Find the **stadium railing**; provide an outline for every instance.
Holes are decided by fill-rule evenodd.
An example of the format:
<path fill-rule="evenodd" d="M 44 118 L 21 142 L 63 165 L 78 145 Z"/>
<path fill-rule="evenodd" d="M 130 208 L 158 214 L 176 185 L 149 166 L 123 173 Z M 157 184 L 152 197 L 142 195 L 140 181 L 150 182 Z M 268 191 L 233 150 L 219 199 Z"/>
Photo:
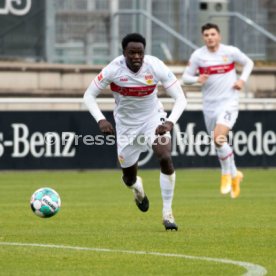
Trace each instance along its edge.
<path fill-rule="evenodd" d="M 19 110 L 63 110 L 82 111 L 87 110 L 86 106 L 84 105 L 83 98 L 0 98 L 0 111 Z M 271 99 L 261 98 L 240 98 L 240 110 L 276 110 L 276 98 Z M 114 110 L 115 103 L 113 98 L 98 98 L 97 101 L 100 107 L 103 111 L 107 111 Z M 186 110 L 202 110 L 202 97 L 188 99 L 188 104 Z M 174 103 L 174 100 L 170 98 L 160 98 L 160 99 L 166 110 L 171 110 Z"/>

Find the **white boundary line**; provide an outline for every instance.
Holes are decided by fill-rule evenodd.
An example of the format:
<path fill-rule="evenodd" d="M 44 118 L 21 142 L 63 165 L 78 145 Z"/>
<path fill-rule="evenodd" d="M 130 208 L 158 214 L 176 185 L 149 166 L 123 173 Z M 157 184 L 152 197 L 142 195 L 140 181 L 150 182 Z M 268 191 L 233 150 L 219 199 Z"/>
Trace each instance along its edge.
<path fill-rule="evenodd" d="M 180 254 L 166 253 L 154 252 L 140 251 L 122 250 L 118 249 L 96 248 L 83 247 L 48 244 L 25 243 L 7 242 L 0 242 L 0 246 L 7 246 L 36 247 L 51 248 L 55 248 L 69 250 L 88 251 L 101 252 L 122 253 L 126 254 L 149 255 L 179 258 L 198 260 L 213 262 L 218 263 L 230 264 L 242 267 L 248 271 L 242 276 L 262 276 L 267 274 L 267 270 L 263 267 L 259 265 L 251 263 L 227 259 L 213 258 L 201 256 L 193 256 Z"/>

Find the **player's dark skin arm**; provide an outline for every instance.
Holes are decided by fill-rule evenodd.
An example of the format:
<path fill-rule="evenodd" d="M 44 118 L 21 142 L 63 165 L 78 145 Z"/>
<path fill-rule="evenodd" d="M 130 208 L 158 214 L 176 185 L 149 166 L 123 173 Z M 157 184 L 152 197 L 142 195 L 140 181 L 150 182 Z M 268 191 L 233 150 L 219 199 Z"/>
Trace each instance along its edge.
<path fill-rule="evenodd" d="M 173 123 L 169 121 L 166 121 L 164 124 L 160 125 L 156 128 L 155 134 L 158 135 L 164 135 L 167 131 L 170 132 L 173 128 Z"/>
<path fill-rule="evenodd" d="M 115 132 L 114 128 L 110 122 L 105 119 L 103 119 L 99 121 L 98 124 L 99 127 L 101 132 L 106 135 L 114 135 L 115 133 Z"/>

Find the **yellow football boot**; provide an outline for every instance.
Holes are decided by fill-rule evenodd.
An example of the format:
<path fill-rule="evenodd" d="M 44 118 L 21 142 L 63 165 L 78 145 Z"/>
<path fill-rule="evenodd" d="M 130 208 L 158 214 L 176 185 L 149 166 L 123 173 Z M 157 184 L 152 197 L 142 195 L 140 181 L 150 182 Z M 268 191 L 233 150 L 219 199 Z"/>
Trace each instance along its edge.
<path fill-rule="evenodd" d="M 237 175 L 236 176 L 232 178 L 232 185 L 231 194 L 231 198 L 237 198 L 240 194 L 240 184 L 243 179 L 243 173 L 241 171 L 237 171 Z"/>
<path fill-rule="evenodd" d="M 230 174 L 224 174 L 226 175 L 221 175 L 221 183 L 220 190 L 221 194 L 226 194 L 230 192 L 231 190 L 231 185 L 232 179 Z"/>

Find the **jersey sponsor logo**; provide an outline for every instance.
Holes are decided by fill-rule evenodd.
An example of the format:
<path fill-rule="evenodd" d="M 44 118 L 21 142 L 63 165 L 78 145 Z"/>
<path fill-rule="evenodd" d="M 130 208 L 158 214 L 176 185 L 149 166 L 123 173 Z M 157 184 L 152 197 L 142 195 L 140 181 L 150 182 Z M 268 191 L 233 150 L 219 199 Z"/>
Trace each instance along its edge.
<path fill-rule="evenodd" d="M 103 74 L 101 72 L 97 77 L 98 81 L 102 81 L 103 79 Z"/>
<path fill-rule="evenodd" d="M 149 74 L 147 75 L 145 75 L 145 79 L 148 80 L 153 79 L 153 75 Z"/>
<path fill-rule="evenodd" d="M 120 94 L 123 96 L 130 96 L 141 97 L 149 95 L 153 93 L 156 87 L 156 85 L 147 86 L 129 87 L 123 87 L 118 85 L 114 83 L 111 83 L 110 86 L 111 90 Z"/>
<path fill-rule="evenodd" d="M 123 165 L 124 161 L 125 161 L 123 156 L 121 154 L 120 156 L 119 154 L 118 159 L 121 165 L 122 163 Z"/>
<path fill-rule="evenodd" d="M 220 65 L 204 67 L 199 67 L 199 70 L 200 74 L 210 74 L 208 75 L 217 74 L 223 74 L 228 72 L 234 69 L 235 68 L 235 64 L 233 63 L 225 65 Z"/>
<path fill-rule="evenodd" d="M 229 60 L 228 56 L 224 55 L 226 56 L 222 56 L 223 62 L 225 63 L 229 62 Z"/>
<path fill-rule="evenodd" d="M 126 77 L 121 77 L 120 80 L 120 82 L 127 82 L 128 80 L 128 78 Z"/>
<path fill-rule="evenodd" d="M 152 85 L 153 84 L 153 80 L 146 80 L 146 82 L 148 85 Z"/>
<path fill-rule="evenodd" d="M 147 84 L 149 85 L 153 84 L 153 75 L 151 74 L 147 74 L 146 76 L 145 74 L 145 79 Z"/>

